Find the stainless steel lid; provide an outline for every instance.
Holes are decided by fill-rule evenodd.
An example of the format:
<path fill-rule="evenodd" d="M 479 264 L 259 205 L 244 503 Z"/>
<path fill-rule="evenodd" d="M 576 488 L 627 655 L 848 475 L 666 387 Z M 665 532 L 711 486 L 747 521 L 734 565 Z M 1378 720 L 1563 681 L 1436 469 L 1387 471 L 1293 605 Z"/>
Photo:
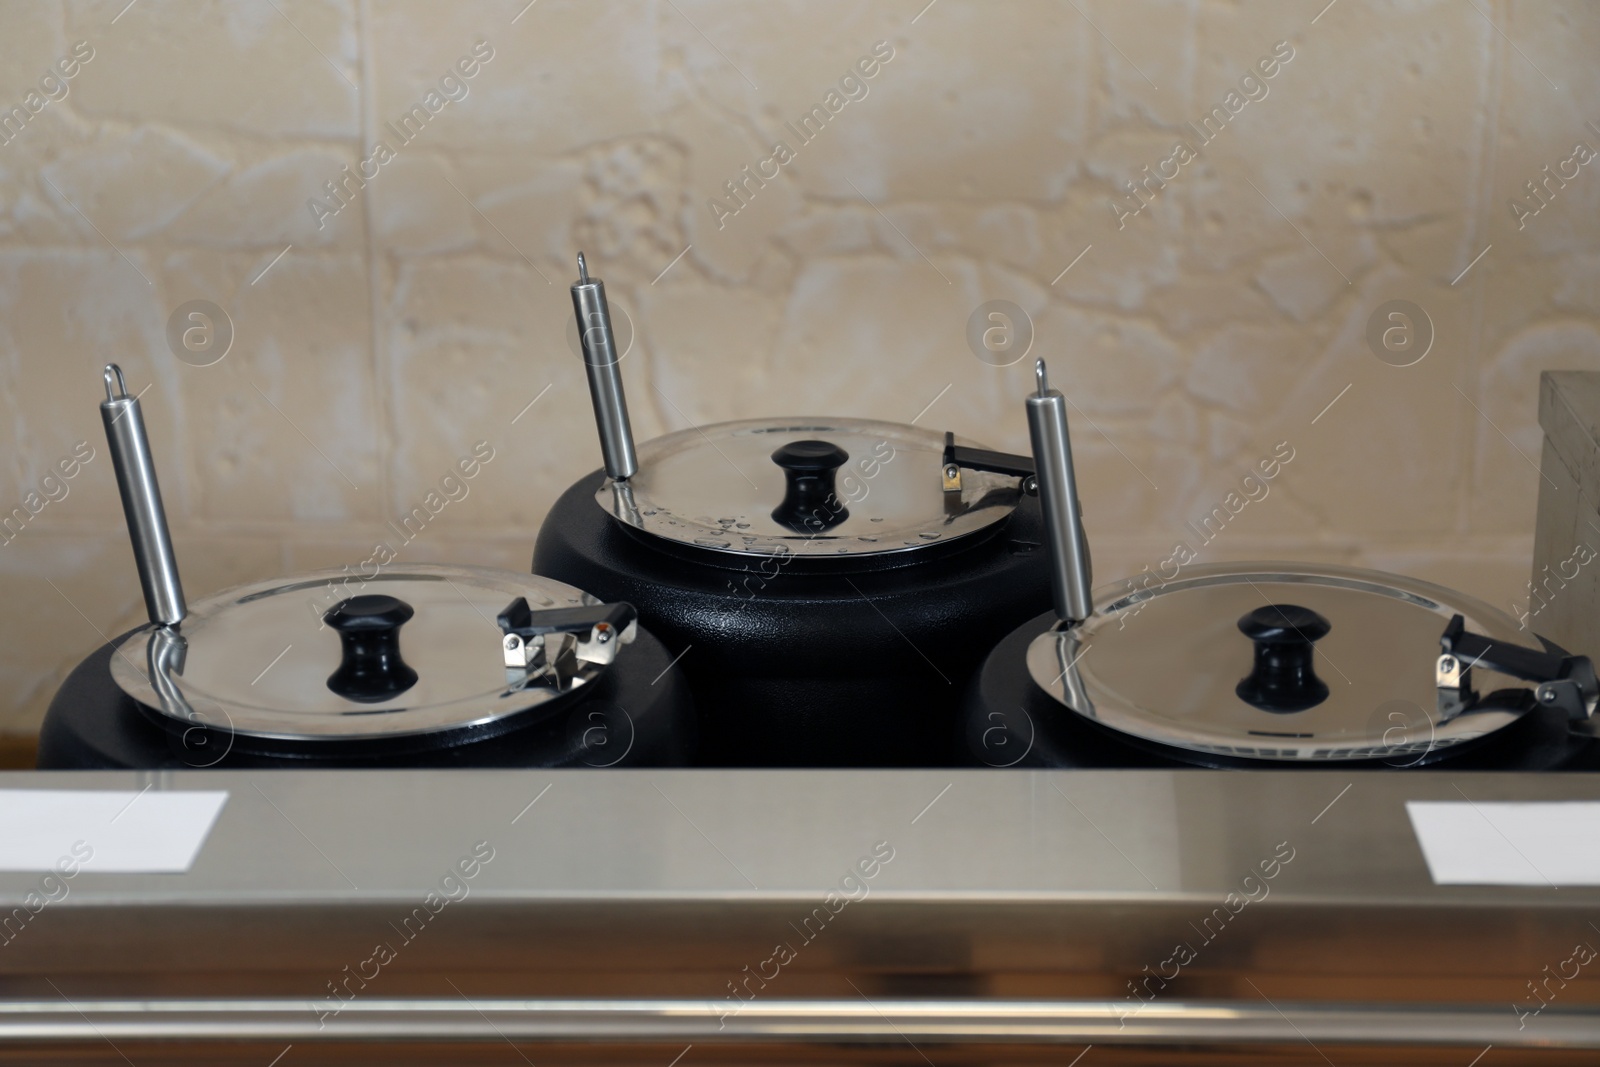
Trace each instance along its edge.
<path fill-rule="evenodd" d="M 596 494 L 598 503 L 626 525 L 675 542 L 733 554 L 859 555 L 908 551 L 976 533 L 1005 519 L 1015 509 L 1020 493 L 1018 476 L 963 470 L 960 491 L 943 491 L 943 433 L 868 419 L 803 418 L 733 421 L 676 432 L 649 441 L 638 447 L 638 472 L 625 483 L 607 481 Z"/>
<path fill-rule="evenodd" d="M 339 570 L 242 586 L 194 604 L 178 627 L 144 627 L 125 638 L 111 661 L 114 680 L 130 697 L 176 721 L 250 736 L 303 741 L 355 740 L 432 733 L 491 723 L 538 708 L 599 677 L 609 663 L 558 651 L 558 640 L 533 639 L 541 654 L 536 656 L 501 628 L 498 618 L 520 596 L 532 610 L 591 607 L 601 602 L 577 589 L 543 577 L 484 568 L 415 565 L 362 580 Z M 616 643 L 632 639 L 631 628 Z"/>
<path fill-rule="evenodd" d="M 1495 640 L 1535 645 L 1509 616 L 1474 598 L 1407 577 L 1332 565 L 1269 562 L 1191 567 L 1169 582 L 1128 593 L 1125 583 L 1109 596 L 1102 590 L 1093 616 L 1075 629 L 1043 633 L 1031 643 L 1026 663 L 1035 682 L 1070 709 L 1102 725 L 1142 739 L 1194 751 L 1249 759 L 1325 761 L 1362 760 L 1419 761 L 1437 750 L 1483 737 L 1520 717 L 1516 710 L 1477 710 L 1452 717 L 1438 708 L 1435 668 L 1443 630 L 1453 614 L 1465 615 L 1467 628 Z M 1484 672 L 1484 690 L 1524 684 Z"/>

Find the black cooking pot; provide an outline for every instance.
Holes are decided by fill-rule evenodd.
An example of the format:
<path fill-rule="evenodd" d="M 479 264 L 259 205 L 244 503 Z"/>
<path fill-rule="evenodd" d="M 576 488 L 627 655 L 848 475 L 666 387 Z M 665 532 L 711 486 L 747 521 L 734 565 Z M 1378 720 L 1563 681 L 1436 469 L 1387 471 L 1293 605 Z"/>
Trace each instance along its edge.
<path fill-rule="evenodd" d="M 626 600 L 678 658 L 701 716 L 702 760 L 713 766 L 945 766 L 960 759 L 958 715 L 961 691 L 985 651 L 1012 627 L 1050 604 L 1040 513 L 1026 469 L 1006 471 L 1006 460 L 911 426 L 858 420 L 803 418 L 725 423 L 670 434 L 639 446 L 637 474 L 623 483 L 596 472 L 573 485 L 554 505 L 539 533 L 532 569 L 612 600 Z"/>
<path fill-rule="evenodd" d="M 340 597 L 329 591 L 350 577 L 339 571 L 249 586 L 200 601 L 176 627 L 142 626 L 101 647 L 74 670 L 54 697 L 41 731 L 38 764 L 43 769 L 311 767 L 535 767 L 682 766 L 691 760 L 696 723 L 685 685 L 662 644 L 638 627 L 627 605 L 606 605 L 546 579 L 476 568 L 418 566 L 365 580 L 360 595 Z"/>
<path fill-rule="evenodd" d="M 71 672 L 52 702 L 39 736 L 39 769 L 205 769 L 322 767 L 335 768 L 480 768 L 683 766 L 691 761 L 696 722 L 681 675 L 666 669 L 671 659 L 657 640 L 641 633 L 635 670 L 621 671 L 565 705 L 549 708 L 530 723 L 504 731 L 478 726 L 396 742 L 360 741 L 313 745 L 240 737 L 223 726 L 165 726 L 158 721 L 159 712 L 139 704 L 120 690 L 110 678 L 110 659 L 118 640 L 102 646 Z"/>
<path fill-rule="evenodd" d="M 566 491 L 548 515 L 537 540 L 532 570 L 636 606 L 643 621 L 662 637 L 688 677 L 702 720 L 702 758 L 712 766 L 945 766 L 959 757 L 957 711 L 962 687 L 984 649 L 1049 601 L 1032 459 L 989 452 L 913 426 L 860 420 L 811 417 L 722 423 L 668 434 L 635 448 L 606 294 L 580 252 L 572 299 L 604 466 Z"/>
<path fill-rule="evenodd" d="M 1026 402 L 1054 609 L 1023 623 L 998 643 L 970 688 L 964 719 L 966 761 L 992 767 L 1415 767 L 1422 766 L 1543 768 L 1594 764 L 1592 729 L 1600 692 L 1592 662 L 1548 645 L 1537 649 L 1509 616 L 1474 598 L 1413 578 L 1347 567 L 1288 562 L 1196 566 L 1187 545 L 1162 567 L 1095 594 L 1072 459 L 1066 398 L 1049 386 L 1043 360 L 1036 363 L 1037 390 Z M 1535 682 L 1494 689 L 1500 682 Z"/>
<path fill-rule="evenodd" d="M 1049 611 L 1018 627 L 996 646 L 969 688 L 964 716 L 965 749 L 971 765 L 997 767 L 1421 768 L 1534 770 L 1600 768 L 1600 743 L 1571 727 L 1574 711 L 1494 668 L 1523 670 L 1547 660 L 1553 674 L 1583 675 L 1561 649 L 1527 647 L 1514 620 L 1479 600 L 1403 576 L 1329 565 L 1254 563 L 1189 568 L 1172 579 L 1100 595 L 1091 617 L 1068 629 Z M 1471 665 L 1455 690 L 1440 687 L 1441 639 L 1453 626 L 1484 642 L 1457 659 Z"/>
<path fill-rule="evenodd" d="M 682 765 L 692 752 L 695 724 L 685 687 L 661 644 L 639 628 L 635 610 L 625 603 L 604 603 L 576 588 L 540 577 L 475 567 L 381 565 L 373 574 L 332 571 L 241 586 L 189 606 L 183 592 L 139 399 L 129 393 L 120 368 L 108 364 L 101 411 L 150 622 L 103 646 L 76 668 L 53 700 L 41 733 L 39 765 L 46 768 Z"/>

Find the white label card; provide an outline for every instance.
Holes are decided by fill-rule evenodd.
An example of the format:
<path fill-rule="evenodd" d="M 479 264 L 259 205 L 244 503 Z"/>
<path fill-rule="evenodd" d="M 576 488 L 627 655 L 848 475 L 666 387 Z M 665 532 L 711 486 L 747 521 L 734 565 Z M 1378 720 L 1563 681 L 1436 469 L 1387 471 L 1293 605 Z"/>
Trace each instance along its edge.
<path fill-rule="evenodd" d="M 1600 802 L 1457 802 L 1407 801 L 1406 809 L 1435 885 L 1568 886 L 1600 886 Z"/>
<path fill-rule="evenodd" d="M 0 871 L 51 871 L 66 865 L 92 873 L 181 873 L 190 870 L 228 796 L 228 792 L 159 791 L 147 788 L 143 791 L 34 790 L 0 790 Z"/>

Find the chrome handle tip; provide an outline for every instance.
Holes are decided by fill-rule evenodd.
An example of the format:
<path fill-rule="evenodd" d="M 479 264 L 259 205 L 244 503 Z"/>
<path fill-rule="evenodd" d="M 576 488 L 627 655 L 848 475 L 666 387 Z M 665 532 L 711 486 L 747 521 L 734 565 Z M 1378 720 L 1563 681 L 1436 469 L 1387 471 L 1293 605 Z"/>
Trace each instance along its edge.
<path fill-rule="evenodd" d="M 106 364 L 103 374 L 108 401 L 126 398 L 128 394 L 125 379 L 122 371 L 118 365 L 114 363 Z"/>
<path fill-rule="evenodd" d="M 1048 384 L 1046 366 L 1043 357 L 1036 360 L 1035 372 L 1037 387 L 1037 395 L 1042 398 L 1046 396 L 1048 392 Z"/>
<path fill-rule="evenodd" d="M 580 250 L 577 254 L 577 260 L 580 276 L 580 284 L 588 284 L 590 279 L 587 271 L 584 253 Z"/>

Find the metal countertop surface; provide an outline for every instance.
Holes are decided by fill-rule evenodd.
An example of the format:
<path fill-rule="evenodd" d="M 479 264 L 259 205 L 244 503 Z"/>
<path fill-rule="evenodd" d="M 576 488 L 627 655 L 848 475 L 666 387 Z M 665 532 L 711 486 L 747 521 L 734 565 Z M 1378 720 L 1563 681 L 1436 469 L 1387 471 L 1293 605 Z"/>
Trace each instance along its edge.
<path fill-rule="evenodd" d="M 1083 1042 L 1148 1046 L 1163 1065 L 1184 1048 L 1282 1050 L 1283 1061 L 1326 1045 L 1459 1049 L 1463 1064 L 1484 1046 L 1580 1057 L 1600 1047 L 1600 983 L 1585 972 L 1535 1015 L 1530 983 L 1571 962 L 1574 941 L 1600 942 L 1600 888 L 1434 886 L 1405 810 L 1405 801 L 1600 800 L 1600 775 L 1341 771 L 1292 772 L 1144 771 L 323 771 L 0 774 L 0 789 L 225 790 L 230 796 L 190 872 L 182 874 L 77 874 L 67 896 L 41 910 L 0 951 L 0 1063 L 69 1045 L 104 1063 L 176 1042 L 213 1042 L 214 1062 L 264 1063 L 290 1043 L 314 1043 L 364 1062 L 400 1063 L 398 1050 L 443 1041 L 461 1049 L 452 1062 L 501 1062 L 508 1042 L 566 1043 L 606 1062 L 637 1062 L 629 1048 L 730 1056 L 753 1046 L 878 1046 L 886 1062 L 924 1063 L 926 1044 L 990 1049 L 1006 1042 L 1076 1055 Z M 424 901 L 481 842 L 494 850 L 458 897 L 431 914 Z M 40 873 L 0 873 L 0 917 L 39 886 Z M 1262 863 L 1294 854 L 1264 881 Z M 1255 884 L 1248 906 L 1223 903 Z M 1174 963 L 1180 942 L 1197 958 Z"/>
<path fill-rule="evenodd" d="M 1600 904 L 1600 889 L 1433 886 L 1404 808 L 1406 800 L 1600 800 L 1600 775 L 1499 773 L 1126 771 L 583 771 L 25 772 L 0 774 L 0 788 L 228 791 L 228 799 L 192 869 L 187 874 L 79 874 L 64 905 L 346 903 L 415 898 L 481 841 L 496 854 L 472 882 L 471 897 L 498 902 L 613 899 L 744 901 L 811 898 L 830 889 L 881 841 L 895 856 L 869 886 L 872 897 L 907 901 L 1208 899 L 1227 892 L 1286 841 L 1296 857 L 1272 888 L 1273 897 L 1307 902 L 1450 901 L 1522 906 Z M 36 884 L 37 874 L 0 872 L 0 901 L 16 902 Z"/>

